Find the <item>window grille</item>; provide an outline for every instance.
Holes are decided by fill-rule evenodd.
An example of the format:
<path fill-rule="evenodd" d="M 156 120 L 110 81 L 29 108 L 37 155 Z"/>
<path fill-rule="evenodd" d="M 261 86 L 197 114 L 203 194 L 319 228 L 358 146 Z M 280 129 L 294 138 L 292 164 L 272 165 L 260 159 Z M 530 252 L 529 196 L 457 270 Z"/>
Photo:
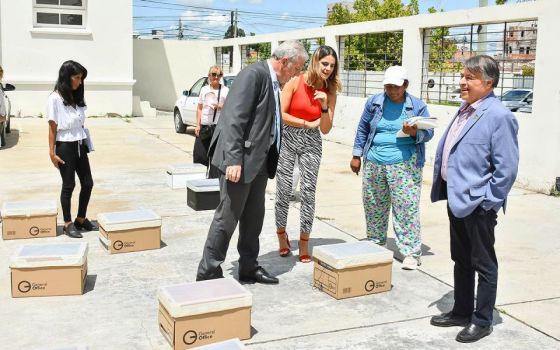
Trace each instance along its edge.
<path fill-rule="evenodd" d="M 372 33 L 356 35 L 351 35 L 339 37 L 340 78 L 343 86 L 342 94 L 349 96 L 366 97 L 384 91 L 383 84 L 382 84 L 384 72 L 388 67 L 402 64 L 402 50 L 403 36 L 402 32 L 385 32 L 383 33 Z"/>
<path fill-rule="evenodd" d="M 464 26 L 430 28 L 424 30 L 423 51 L 422 86 L 421 94 L 423 99 L 429 103 L 459 105 L 462 101 L 459 96 L 459 82 L 465 60 L 475 55 L 488 55 L 496 59 L 500 67 L 500 80 L 497 87 L 494 91 L 497 96 L 501 96 L 508 91 L 514 89 L 533 89 L 537 34 L 537 21 L 531 20 L 520 22 L 509 22 L 482 24 L 472 24 Z"/>

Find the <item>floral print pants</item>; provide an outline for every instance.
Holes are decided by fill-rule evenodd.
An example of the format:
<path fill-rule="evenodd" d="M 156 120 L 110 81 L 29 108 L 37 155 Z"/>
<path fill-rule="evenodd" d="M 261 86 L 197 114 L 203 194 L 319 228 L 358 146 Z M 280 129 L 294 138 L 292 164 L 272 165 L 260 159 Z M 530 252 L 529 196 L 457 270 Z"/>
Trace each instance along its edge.
<path fill-rule="evenodd" d="M 393 224 L 397 247 L 403 256 L 414 256 L 419 257 L 421 253 L 421 231 L 419 217 L 419 207 L 422 179 L 422 168 L 416 167 L 416 154 L 407 161 L 388 165 L 382 165 L 366 160 L 364 165 L 362 182 L 363 188 L 363 199 L 368 239 L 379 245 L 386 244 L 389 215 L 391 207 L 393 212 Z"/>

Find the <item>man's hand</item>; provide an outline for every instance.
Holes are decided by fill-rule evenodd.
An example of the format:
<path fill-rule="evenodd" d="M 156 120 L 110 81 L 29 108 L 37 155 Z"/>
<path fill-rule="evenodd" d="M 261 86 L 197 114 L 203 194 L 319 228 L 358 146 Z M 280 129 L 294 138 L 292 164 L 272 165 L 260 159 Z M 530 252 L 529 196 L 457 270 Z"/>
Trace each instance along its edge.
<path fill-rule="evenodd" d="M 353 157 L 350 163 L 351 170 L 358 175 L 361 167 L 361 161 L 360 157 Z"/>
<path fill-rule="evenodd" d="M 65 164 L 65 163 L 60 157 L 55 154 L 50 154 L 50 157 L 51 161 L 53 164 L 57 169 L 59 168 L 59 164 Z"/>
<path fill-rule="evenodd" d="M 241 165 L 234 165 L 226 167 L 226 171 L 225 174 L 226 180 L 228 180 L 231 182 L 236 183 L 240 180 L 241 172 Z"/>
<path fill-rule="evenodd" d="M 196 137 L 199 137 L 201 128 L 200 124 L 199 126 L 198 124 L 195 128 L 195 133 Z"/>

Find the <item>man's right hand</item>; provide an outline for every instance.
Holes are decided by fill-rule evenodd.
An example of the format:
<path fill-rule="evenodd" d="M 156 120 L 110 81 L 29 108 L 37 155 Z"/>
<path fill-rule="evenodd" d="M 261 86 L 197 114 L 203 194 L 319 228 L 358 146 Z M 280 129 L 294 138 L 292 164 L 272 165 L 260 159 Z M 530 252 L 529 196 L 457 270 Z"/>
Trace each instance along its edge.
<path fill-rule="evenodd" d="M 226 167 L 226 171 L 225 174 L 226 180 L 228 180 L 231 182 L 236 183 L 240 180 L 241 172 L 241 165 L 234 165 Z"/>
<path fill-rule="evenodd" d="M 198 124 L 195 128 L 195 133 L 196 137 L 199 137 L 200 133 L 201 126 L 199 125 Z"/>
<path fill-rule="evenodd" d="M 59 168 L 59 164 L 65 164 L 65 163 L 60 157 L 55 154 L 51 154 L 50 157 L 51 161 L 53 164 L 57 169 Z"/>
<path fill-rule="evenodd" d="M 358 175 L 361 167 L 361 161 L 360 157 L 353 157 L 350 163 L 351 170 Z"/>

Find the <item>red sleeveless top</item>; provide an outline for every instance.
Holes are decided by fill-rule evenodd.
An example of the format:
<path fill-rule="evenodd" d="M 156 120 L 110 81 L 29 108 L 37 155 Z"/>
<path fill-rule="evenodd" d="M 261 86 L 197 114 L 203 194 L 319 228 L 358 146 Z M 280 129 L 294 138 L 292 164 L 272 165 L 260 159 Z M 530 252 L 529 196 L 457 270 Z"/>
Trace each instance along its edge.
<path fill-rule="evenodd" d="M 319 119 L 321 116 L 321 104 L 319 101 L 314 99 L 314 94 L 316 90 L 313 87 L 309 86 L 305 83 L 304 74 L 301 74 L 299 78 L 299 82 L 297 87 L 292 96 L 290 105 L 288 109 L 288 113 L 293 116 L 308 121 L 313 121 Z M 318 91 L 326 92 L 326 89 L 319 89 Z"/>

